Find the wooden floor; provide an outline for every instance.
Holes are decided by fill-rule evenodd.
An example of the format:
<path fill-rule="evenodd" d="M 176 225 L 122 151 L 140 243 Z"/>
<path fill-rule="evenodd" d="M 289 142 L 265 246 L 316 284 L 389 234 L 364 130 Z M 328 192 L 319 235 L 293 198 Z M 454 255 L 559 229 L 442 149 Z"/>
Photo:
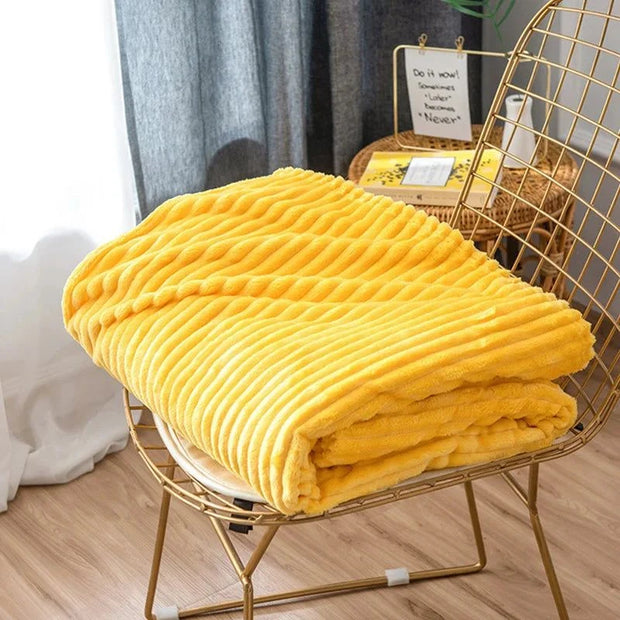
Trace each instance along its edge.
<path fill-rule="evenodd" d="M 0 616 L 3 620 L 76 619 L 128 619 L 141 617 L 156 522 L 160 492 L 132 448 L 106 458 L 92 473 L 61 487 L 22 488 L 6 514 L 0 515 Z M 556 617 L 553 604 L 524 508 L 501 480 L 493 478 L 475 484 L 490 564 L 480 574 L 304 602 L 256 611 L 259 619 L 477 619 L 514 618 L 532 620 Z M 326 579 L 337 581 L 356 576 L 375 576 L 390 567 L 422 568 L 444 562 L 473 560 L 464 493 L 459 487 L 335 520 L 281 529 L 255 578 L 255 593 L 307 585 Z M 595 440 L 579 452 L 541 467 L 540 509 L 571 618 L 604 620 L 620 618 L 620 420 L 616 414 Z M 159 604 L 193 605 L 239 594 L 237 582 L 205 517 L 174 500 L 160 581 Z M 258 535 L 254 532 L 247 536 L 234 534 L 247 552 Z M 240 613 L 216 617 L 239 618 Z"/>

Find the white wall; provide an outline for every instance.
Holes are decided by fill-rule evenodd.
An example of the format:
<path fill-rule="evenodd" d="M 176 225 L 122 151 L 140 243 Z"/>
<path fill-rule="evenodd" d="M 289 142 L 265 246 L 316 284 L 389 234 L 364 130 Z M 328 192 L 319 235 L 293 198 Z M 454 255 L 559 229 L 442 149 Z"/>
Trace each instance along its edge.
<path fill-rule="evenodd" d="M 536 12 L 547 3 L 543 0 L 517 0 L 508 18 L 501 27 L 501 34 L 504 44 L 499 40 L 491 23 L 485 19 L 483 25 L 483 50 L 504 52 L 513 48 L 522 32 Z M 487 113 L 496 90 L 506 63 L 502 61 L 483 57 L 482 96 L 483 116 Z"/>

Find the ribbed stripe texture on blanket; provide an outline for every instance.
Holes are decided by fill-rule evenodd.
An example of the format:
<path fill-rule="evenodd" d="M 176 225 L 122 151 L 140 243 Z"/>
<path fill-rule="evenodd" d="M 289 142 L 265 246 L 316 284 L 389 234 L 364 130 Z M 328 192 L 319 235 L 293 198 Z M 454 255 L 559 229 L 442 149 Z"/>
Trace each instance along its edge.
<path fill-rule="evenodd" d="M 94 360 L 187 439 L 243 479 L 280 511 L 314 513 L 429 470 L 488 461 L 547 446 L 573 424 L 577 406 L 552 380 L 584 367 L 593 354 L 590 327 L 567 303 L 512 276 L 449 226 L 403 203 L 366 193 L 343 179 L 288 167 L 267 176 L 167 201 L 132 231 L 92 252 L 75 270 L 64 287 L 63 310 L 67 329 Z"/>

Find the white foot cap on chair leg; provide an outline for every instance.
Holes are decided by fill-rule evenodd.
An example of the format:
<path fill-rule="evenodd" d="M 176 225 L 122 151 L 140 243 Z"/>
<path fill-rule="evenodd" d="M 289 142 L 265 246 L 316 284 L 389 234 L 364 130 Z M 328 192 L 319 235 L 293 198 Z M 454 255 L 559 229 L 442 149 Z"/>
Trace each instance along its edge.
<path fill-rule="evenodd" d="M 386 569 L 385 572 L 386 577 L 388 586 L 393 586 L 409 584 L 410 582 L 409 573 L 406 568 L 396 568 L 392 569 Z"/>
<path fill-rule="evenodd" d="M 179 610 L 177 606 L 169 606 L 165 607 L 160 607 L 155 610 L 154 614 L 157 620 L 179 620 Z"/>

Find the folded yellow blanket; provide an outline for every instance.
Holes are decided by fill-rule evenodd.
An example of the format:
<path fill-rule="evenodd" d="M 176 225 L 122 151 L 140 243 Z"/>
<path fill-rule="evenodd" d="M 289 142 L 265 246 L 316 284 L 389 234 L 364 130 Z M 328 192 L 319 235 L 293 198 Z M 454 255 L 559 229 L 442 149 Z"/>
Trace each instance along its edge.
<path fill-rule="evenodd" d="M 513 277 L 454 230 L 405 204 L 370 194 L 339 178 L 291 168 L 207 192 L 170 199 L 130 232 L 92 252 L 75 270 L 65 286 L 63 309 L 66 327 L 93 359 L 196 446 L 241 477 L 283 513 L 320 512 L 343 501 L 392 484 L 429 469 L 477 463 L 547 446 L 570 427 L 576 416 L 575 402 L 551 380 L 584 367 L 593 354 L 589 325 L 564 302 Z"/>

